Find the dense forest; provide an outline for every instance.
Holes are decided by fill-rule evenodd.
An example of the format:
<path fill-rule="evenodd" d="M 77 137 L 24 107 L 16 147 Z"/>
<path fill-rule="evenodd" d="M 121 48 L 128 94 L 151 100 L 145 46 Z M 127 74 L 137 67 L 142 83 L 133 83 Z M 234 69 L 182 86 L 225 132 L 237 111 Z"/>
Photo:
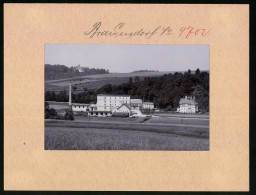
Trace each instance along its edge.
<path fill-rule="evenodd" d="M 81 68 L 83 71 L 84 72 L 79 72 L 79 70 L 75 67 L 68 67 L 64 65 L 55 65 L 45 64 L 45 81 L 49 80 L 53 80 L 69 78 L 82 76 L 91 75 L 104 74 L 108 74 L 109 72 L 108 70 L 96 68 L 81 67 Z"/>
<path fill-rule="evenodd" d="M 72 94 L 72 101 L 78 103 L 96 103 L 97 94 L 114 94 L 119 95 L 123 94 L 127 95 L 131 95 L 131 98 L 139 98 L 145 101 L 149 101 L 154 102 L 154 105 L 158 108 L 173 111 L 178 107 L 180 99 L 186 95 L 194 96 L 199 105 L 199 109 L 202 111 L 207 112 L 209 111 L 209 72 L 202 72 L 198 69 L 192 74 L 190 70 L 184 73 L 165 74 L 165 75 L 158 77 L 145 77 L 142 81 L 138 78 L 130 78 L 129 82 L 117 86 L 109 84 L 105 85 L 98 89 L 89 89 L 85 88 L 83 93 Z M 47 91 L 45 94 L 45 101 L 59 101 L 64 102 L 68 101 L 68 92 L 62 91 L 56 95 L 54 92 Z"/>

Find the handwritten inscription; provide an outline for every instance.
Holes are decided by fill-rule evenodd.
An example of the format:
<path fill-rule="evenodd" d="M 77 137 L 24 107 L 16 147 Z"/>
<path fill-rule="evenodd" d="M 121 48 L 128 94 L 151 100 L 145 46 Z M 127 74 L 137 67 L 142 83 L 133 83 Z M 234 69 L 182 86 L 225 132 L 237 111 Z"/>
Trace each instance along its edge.
<path fill-rule="evenodd" d="M 210 30 L 208 30 L 201 28 L 196 28 L 189 26 L 187 27 L 181 27 L 180 30 L 179 38 L 181 37 L 185 37 L 186 39 L 190 37 L 191 35 L 193 36 L 197 36 L 197 35 L 205 37 L 204 36 L 210 35 L 209 34 Z"/>
<path fill-rule="evenodd" d="M 125 23 L 124 22 L 120 23 L 113 28 L 113 30 L 102 30 L 102 23 L 97 21 L 89 31 L 85 31 L 84 34 L 90 36 L 90 38 L 92 38 L 102 36 L 125 37 L 129 38 L 134 37 L 145 37 L 149 39 L 150 38 L 155 35 L 159 33 L 161 35 L 159 36 L 166 35 L 170 35 L 172 31 L 173 30 L 169 27 L 171 26 L 166 27 L 158 26 L 154 28 L 151 30 L 147 30 L 142 28 L 135 31 L 124 31 L 123 29 L 125 25 Z"/>
<path fill-rule="evenodd" d="M 148 39 L 149 39 L 154 36 L 173 36 L 173 32 L 174 30 L 169 26 L 157 26 L 151 29 L 140 28 L 135 30 L 136 31 L 130 31 L 125 28 L 125 24 L 126 23 L 122 22 L 113 27 L 113 29 L 109 30 L 103 29 L 102 24 L 102 22 L 98 22 L 94 24 L 90 30 L 84 31 L 84 35 L 90 37 L 91 39 L 95 37 L 125 37 L 128 39 L 134 37 L 144 37 Z M 178 34 L 178 38 L 182 38 L 185 37 L 186 39 L 193 36 L 199 36 L 199 35 L 203 37 L 209 35 L 210 30 L 207 30 L 203 28 L 195 28 L 191 26 L 187 26 L 189 27 L 181 27 Z"/>

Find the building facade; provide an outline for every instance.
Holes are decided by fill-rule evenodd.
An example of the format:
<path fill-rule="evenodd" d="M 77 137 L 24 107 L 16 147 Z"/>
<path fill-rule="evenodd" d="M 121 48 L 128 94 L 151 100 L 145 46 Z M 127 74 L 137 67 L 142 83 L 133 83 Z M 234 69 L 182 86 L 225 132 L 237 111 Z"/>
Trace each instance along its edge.
<path fill-rule="evenodd" d="M 185 98 L 181 98 L 180 102 L 179 103 L 179 107 L 177 108 L 177 112 L 182 113 L 194 113 L 198 112 L 198 103 L 196 102 L 194 97 L 189 97 L 185 96 Z"/>
<path fill-rule="evenodd" d="M 112 113 L 127 113 L 129 117 L 131 115 L 132 111 L 132 109 L 130 105 L 126 103 L 123 104 L 116 109 L 112 111 L 114 112 Z"/>
<path fill-rule="evenodd" d="M 72 105 L 72 109 L 73 111 L 82 112 L 87 112 L 92 110 L 91 105 L 89 104 L 83 104 L 77 103 L 73 103 Z"/>
<path fill-rule="evenodd" d="M 130 106 L 134 109 L 139 110 L 142 108 L 143 101 L 140 99 L 131 99 L 130 102 L 131 102 Z"/>
<path fill-rule="evenodd" d="M 118 108 L 119 107 L 123 104 L 129 104 L 130 106 L 130 96 L 128 95 L 109 95 L 99 94 L 101 95 L 97 95 L 97 111 L 111 111 Z"/>
<path fill-rule="evenodd" d="M 153 102 L 143 102 L 142 105 L 142 109 L 150 109 L 148 110 L 154 109 L 154 105 Z"/>
<path fill-rule="evenodd" d="M 129 115 L 127 116 L 134 115 L 140 116 L 142 115 L 141 110 L 153 110 L 155 105 L 151 102 L 144 102 L 140 99 L 131 99 L 129 95 L 110 95 L 100 94 L 98 95 L 97 96 L 97 103 L 95 104 L 90 104 L 72 103 L 72 110 L 75 112 L 87 112 L 89 115 L 94 116 L 110 116 L 114 113 L 125 113 Z"/>

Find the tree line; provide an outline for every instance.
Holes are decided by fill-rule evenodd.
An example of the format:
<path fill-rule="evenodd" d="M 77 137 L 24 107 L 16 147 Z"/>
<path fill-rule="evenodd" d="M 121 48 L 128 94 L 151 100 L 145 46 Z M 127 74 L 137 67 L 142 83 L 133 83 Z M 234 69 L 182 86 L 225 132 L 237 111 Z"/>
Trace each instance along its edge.
<path fill-rule="evenodd" d="M 83 72 L 79 72 L 79 70 L 75 67 L 68 67 L 64 65 L 55 65 L 45 64 L 45 81 L 50 80 L 55 80 L 69 78 L 83 76 L 91 75 L 104 74 L 108 74 L 109 72 L 109 70 L 102 69 L 98 68 L 94 68 L 82 67 L 80 68 L 84 71 Z"/>
<path fill-rule="evenodd" d="M 176 110 L 179 105 L 179 100 L 185 96 L 194 96 L 196 101 L 198 102 L 199 109 L 202 111 L 209 112 L 209 72 L 202 72 L 198 69 L 192 74 L 190 70 L 184 73 L 179 73 L 177 72 L 173 74 L 172 73 L 168 74 L 158 77 L 145 77 L 143 81 L 139 78 L 130 78 L 128 82 L 119 85 L 115 85 L 107 84 L 98 89 L 90 89 L 84 88 L 83 92 L 75 94 L 72 94 L 72 102 L 79 103 L 96 103 L 97 94 L 104 94 L 127 95 L 131 95 L 131 98 L 138 98 L 144 101 L 148 101 L 153 102 L 156 107 L 162 109 L 172 111 Z M 55 101 L 68 102 L 68 93 L 64 90 L 57 94 L 52 91 L 46 91 L 45 96 L 46 101 Z"/>

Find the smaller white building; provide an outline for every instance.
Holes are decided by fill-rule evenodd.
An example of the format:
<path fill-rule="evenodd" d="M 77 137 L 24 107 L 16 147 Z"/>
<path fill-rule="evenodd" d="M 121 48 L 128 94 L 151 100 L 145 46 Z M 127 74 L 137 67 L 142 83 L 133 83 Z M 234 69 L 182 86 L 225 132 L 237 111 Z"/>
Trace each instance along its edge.
<path fill-rule="evenodd" d="M 113 110 L 113 113 L 128 113 L 129 117 L 131 115 L 132 111 L 132 110 L 131 106 L 126 103 L 124 104 L 123 104 L 119 107 L 117 109 Z"/>
<path fill-rule="evenodd" d="M 82 112 L 86 112 L 91 111 L 91 107 L 90 104 L 75 103 L 72 104 L 72 109 L 73 111 Z"/>
<path fill-rule="evenodd" d="M 179 103 L 179 107 L 177 108 L 177 112 L 182 113 L 194 113 L 198 112 L 198 103 L 196 102 L 194 97 L 189 97 L 185 96 L 185 98 L 181 98 L 180 102 Z"/>
<path fill-rule="evenodd" d="M 142 109 L 150 109 L 148 110 L 154 109 L 154 105 L 153 102 L 143 102 L 142 107 Z"/>
<path fill-rule="evenodd" d="M 80 72 L 84 72 L 81 66 L 79 65 L 74 68 Z"/>
<path fill-rule="evenodd" d="M 140 110 L 142 107 L 143 101 L 140 99 L 131 99 L 130 101 L 130 105 L 133 109 Z"/>

